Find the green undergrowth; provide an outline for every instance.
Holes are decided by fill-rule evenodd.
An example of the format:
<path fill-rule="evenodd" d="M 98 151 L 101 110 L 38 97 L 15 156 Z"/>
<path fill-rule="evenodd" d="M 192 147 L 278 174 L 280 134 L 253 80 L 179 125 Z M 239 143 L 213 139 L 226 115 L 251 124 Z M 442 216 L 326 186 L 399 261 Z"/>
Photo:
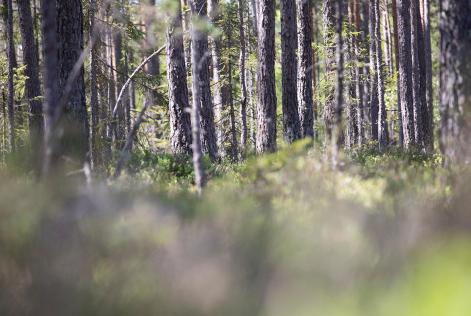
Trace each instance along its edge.
<path fill-rule="evenodd" d="M 440 167 L 440 157 L 390 152 L 380 153 L 371 148 L 361 148 L 341 157 L 341 162 L 334 171 L 321 149 L 306 142 L 299 142 L 278 152 L 261 157 L 250 156 L 239 164 L 226 161 L 214 164 L 204 160 L 210 181 L 202 196 L 198 197 L 193 188 L 191 160 L 166 155 L 138 152 L 132 157 L 128 171 L 118 180 L 85 185 L 62 179 L 42 184 L 3 171 L 0 189 L 0 315 L 232 315 L 405 315 L 409 316 L 467 315 L 470 310 L 471 218 L 468 212 L 471 196 L 465 171 L 458 177 Z"/>

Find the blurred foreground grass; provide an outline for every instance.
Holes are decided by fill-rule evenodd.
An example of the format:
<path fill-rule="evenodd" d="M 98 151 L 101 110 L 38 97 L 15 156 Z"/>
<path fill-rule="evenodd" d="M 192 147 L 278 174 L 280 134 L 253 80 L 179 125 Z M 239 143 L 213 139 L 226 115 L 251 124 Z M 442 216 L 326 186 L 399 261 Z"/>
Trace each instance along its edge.
<path fill-rule="evenodd" d="M 471 186 L 465 169 L 454 173 L 443 170 L 437 157 L 406 156 L 392 152 L 382 156 L 366 149 L 344 158 L 340 170 L 333 171 L 301 142 L 275 154 L 236 165 L 210 166 L 212 180 L 202 199 L 195 198 L 191 183 L 191 165 L 166 156 L 136 155 L 130 168 L 140 173 L 124 177 L 115 183 L 96 183 L 91 186 L 78 186 L 68 181 L 37 185 L 23 177 L 16 177 L 3 173 L 0 190 L 0 315 L 268 315 L 349 315 L 471 316 Z"/>

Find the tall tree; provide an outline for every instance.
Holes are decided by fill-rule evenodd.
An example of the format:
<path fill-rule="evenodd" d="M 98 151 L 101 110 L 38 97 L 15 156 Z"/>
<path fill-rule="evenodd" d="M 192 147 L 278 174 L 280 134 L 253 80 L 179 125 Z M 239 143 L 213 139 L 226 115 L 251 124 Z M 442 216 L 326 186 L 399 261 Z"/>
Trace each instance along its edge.
<path fill-rule="evenodd" d="M 335 37 L 336 23 L 335 10 L 336 0 L 326 0 L 323 4 L 323 20 L 325 56 L 325 71 L 328 81 L 331 82 L 332 78 L 335 74 L 336 53 L 335 46 Z M 326 137 L 326 141 L 330 142 L 332 135 L 332 131 L 334 123 L 335 109 L 335 91 L 333 86 L 329 86 L 329 90 L 327 91 L 326 100 L 324 106 L 324 117 Z"/>
<path fill-rule="evenodd" d="M 301 133 L 298 110 L 297 85 L 297 59 L 296 55 L 297 41 L 296 6 L 295 0 L 280 0 L 281 10 L 281 50 L 282 82 L 282 101 L 283 123 L 284 137 L 286 142 L 290 143 L 302 137 Z"/>
<path fill-rule="evenodd" d="M 257 107 L 257 123 L 256 150 L 259 154 L 276 150 L 276 107 L 275 70 L 275 0 L 260 0 L 258 3 L 258 17 L 259 21 L 258 34 L 258 60 L 257 83 L 258 102 Z"/>
<path fill-rule="evenodd" d="M 299 112 L 301 131 L 301 136 L 306 137 L 314 137 L 314 108 L 313 95 L 314 53 L 312 48 L 313 36 L 313 23 L 312 0 L 297 0 L 298 26 L 298 43 L 299 47 L 298 52 L 298 92 Z"/>
<path fill-rule="evenodd" d="M 399 143 L 402 146 L 404 142 L 403 126 L 402 117 L 402 111 L 400 91 L 400 79 L 399 56 L 399 38 L 398 19 L 397 0 L 392 0 L 392 9 L 393 29 L 394 27 L 393 33 L 394 43 L 395 69 L 397 77 L 397 117 L 398 121 L 399 133 L 398 137 Z"/>
<path fill-rule="evenodd" d="M 449 165 L 454 162 L 464 162 L 469 160 L 469 138 L 471 130 L 471 56 L 471 14 L 471 3 L 467 0 L 441 0 L 440 5 L 440 26 L 441 42 L 440 65 L 441 70 L 440 81 L 440 100 L 441 106 L 440 110 L 442 118 L 441 125 L 441 148 L 445 158 L 445 164 Z"/>
<path fill-rule="evenodd" d="M 229 104 L 228 95 L 227 93 L 223 93 L 224 87 L 223 69 L 224 67 L 222 60 L 222 46 L 220 36 L 215 32 L 209 37 L 211 50 L 212 62 L 212 68 L 213 72 L 212 77 L 214 84 L 214 114 L 216 122 L 217 143 L 223 154 L 225 134 L 224 136 L 224 120 L 223 113 L 227 108 Z M 208 14 L 210 22 L 214 27 L 220 27 L 220 15 L 219 0 L 209 0 Z"/>
<path fill-rule="evenodd" d="M 201 113 L 201 138 L 203 151 L 209 154 L 210 159 L 214 161 L 217 159 L 218 155 L 215 126 L 214 121 L 213 105 L 210 86 L 210 68 L 209 70 L 210 53 L 208 49 L 208 35 L 203 28 L 203 23 L 207 16 L 207 1 L 203 0 L 189 0 L 192 14 L 191 31 L 192 68 L 193 90 L 193 96 L 194 102 L 198 103 L 198 107 Z"/>
<path fill-rule="evenodd" d="M 57 125 L 60 113 L 59 100 L 59 78 L 57 69 L 59 65 L 58 54 L 59 49 L 57 31 L 57 13 L 55 1 L 45 0 L 41 0 L 42 30 L 43 56 L 50 56 L 44 60 L 43 67 L 44 89 L 45 134 L 45 146 L 43 164 L 43 176 L 47 176 L 51 173 L 53 161 L 57 155 Z"/>
<path fill-rule="evenodd" d="M 169 107 L 170 119 L 172 152 L 175 154 L 191 154 L 191 124 L 189 112 L 190 108 L 188 96 L 187 76 L 184 53 L 184 42 L 182 24 L 182 17 L 180 3 L 177 2 L 176 9 L 170 17 L 167 32 L 166 50 L 167 54 L 167 76 L 169 87 Z"/>
<path fill-rule="evenodd" d="M 247 145 L 248 134 L 247 113 L 248 98 L 247 83 L 247 69 L 246 65 L 247 57 L 247 50 L 245 28 L 244 24 L 245 22 L 244 18 L 245 4 L 246 2 L 243 0 L 238 0 L 238 7 L 239 29 L 240 56 L 239 65 L 240 63 L 240 74 L 241 104 L 240 108 L 241 124 L 241 146 L 244 151 Z"/>
<path fill-rule="evenodd" d="M 89 43 L 93 45 L 90 54 L 90 99 L 91 121 L 91 159 L 93 168 L 98 167 L 100 162 L 99 141 L 100 136 L 99 121 L 100 117 L 99 110 L 98 83 L 98 61 L 99 47 L 94 43 L 98 35 L 98 29 L 96 23 L 96 15 L 98 8 L 96 0 L 90 0 L 89 5 Z"/>
<path fill-rule="evenodd" d="M 78 0 L 62 1 L 58 0 L 56 3 L 57 12 L 57 22 L 59 46 L 59 88 L 62 93 L 62 99 L 66 99 L 61 117 L 61 127 L 64 133 L 61 139 L 61 154 L 68 158 L 73 159 L 79 167 L 86 161 L 89 150 L 89 127 L 86 103 L 84 75 L 83 65 L 79 64 L 79 60 L 84 48 L 83 13 L 82 2 Z M 74 72 L 76 66 L 79 70 L 75 76 Z"/>
<path fill-rule="evenodd" d="M 415 138 L 413 110 L 412 60 L 411 51 L 411 25 L 410 4 L 410 0 L 397 0 L 397 7 L 398 33 L 399 54 L 398 58 L 399 66 L 399 90 L 401 107 L 402 123 L 404 148 L 409 149 L 415 142 Z"/>
<path fill-rule="evenodd" d="M 432 58 L 431 35 L 430 12 L 430 0 L 422 0 L 422 4 L 423 8 L 422 12 L 422 16 L 424 31 L 424 54 L 423 54 L 425 61 L 425 90 L 426 96 L 423 119 L 424 131 L 424 138 L 426 149 L 430 152 L 432 152 L 434 147 L 434 138 L 433 115 L 433 89 Z"/>
<path fill-rule="evenodd" d="M 378 116 L 377 120 L 378 124 L 378 140 L 380 149 L 384 149 L 387 145 L 388 141 L 388 134 L 387 117 L 385 101 L 384 94 L 385 89 L 384 86 L 384 80 L 383 76 L 384 72 L 383 67 L 383 62 L 381 44 L 381 15 L 380 4 L 379 0 L 373 0 L 374 5 L 375 19 L 374 38 L 376 49 L 376 53 L 375 70 L 377 78 L 378 110 Z"/>
<path fill-rule="evenodd" d="M 344 5 L 343 0 L 335 0 L 336 22 L 335 32 L 336 42 L 336 76 L 335 99 L 335 105 L 334 120 L 331 144 L 332 144 L 332 154 L 334 167 L 336 167 L 338 162 L 338 154 L 341 136 L 342 134 L 342 113 L 344 105 L 344 97 L 343 93 L 344 87 L 344 65 L 343 42 L 343 27 Z"/>
<path fill-rule="evenodd" d="M 8 87 L 7 106 L 8 110 L 9 132 L 9 138 L 10 148 L 12 152 L 16 152 L 16 138 L 15 115 L 15 109 L 14 98 L 15 94 L 14 87 L 14 70 L 17 66 L 16 55 L 14 43 L 13 14 L 13 7 L 12 0 L 4 0 L 4 6 L 6 9 L 6 25 L 7 45 L 8 67 L 8 77 L 7 81 Z"/>
<path fill-rule="evenodd" d="M 376 65 L 377 55 L 378 51 L 377 42 L 375 38 L 375 34 L 377 22 L 377 19 L 375 11 L 376 4 L 375 0 L 369 2 L 369 29 L 370 39 L 369 52 L 370 62 L 369 66 L 370 70 L 370 89 L 369 93 L 370 97 L 369 104 L 370 111 L 371 129 L 371 135 L 373 140 L 378 141 L 378 116 L 379 112 L 378 87 L 378 77 Z"/>
<path fill-rule="evenodd" d="M 41 89 L 39 77 L 39 67 L 37 57 L 37 49 L 34 32 L 33 18 L 32 17 L 30 0 L 17 0 L 20 22 L 20 26 L 22 41 L 23 60 L 26 66 L 25 73 L 27 77 L 25 84 L 25 92 L 29 102 L 30 120 L 29 118 L 30 139 L 35 162 L 39 162 L 40 152 L 42 145 L 43 137 L 44 121 L 42 113 L 42 104 L 39 98 L 41 95 Z M 40 165 L 36 164 L 35 169 L 39 171 Z"/>

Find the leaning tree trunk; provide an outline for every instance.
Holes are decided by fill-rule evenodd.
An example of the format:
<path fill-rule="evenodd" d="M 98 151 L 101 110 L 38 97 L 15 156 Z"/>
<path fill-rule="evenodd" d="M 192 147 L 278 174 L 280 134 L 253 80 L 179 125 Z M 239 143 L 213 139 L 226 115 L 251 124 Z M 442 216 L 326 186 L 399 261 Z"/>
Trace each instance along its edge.
<path fill-rule="evenodd" d="M 276 107 L 275 70 L 275 0 L 260 0 L 258 3 L 258 17 L 259 21 L 258 34 L 258 60 L 257 83 L 257 94 L 258 98 L 257 113 L 256 152 L 260 154 L 267 152 L 272 152 L 276 150 Z"/>
<path fill-rule="evenodd" d="M 59 42 L 59 88 L 62 93 L 70 88 L 70 92 L 66 98 L 61 119 L 61 123 L 64 133 L 61 139 L 60 154 L 73 160 L 81 167 L 84 162 L 88 160 L 87 156 L 89 152 L 89 127 L 86 103 L 84 75 L 83 64 L 74 81 L 68 81 L 83 51 L 84 47 L 83 16 L 82 2 L 78 0 L 63 1 L 59 0 L 56 3 L 58 14 L 57 19 Z"/>
<path fill-rule="evenodd" d="M 43 56 L 50 56 L 44 60 L 43 67 L 44 93 L 45 132 L 45 143 L 43 163 L 43 176 L 50 175 L 54 158 L 57 157 L 57 123 L 60 112 L 59 105 L 59 81 L 57 69 L 59 65 L 58 54 L 57 17 L 56 5 L 54 1 L 46 0 L 41 0 L 42 30 Z"/>
<path fill-rule="evenodd" d="M 192 45 L 191 43 L 192 56 L 193 98 L 201 112 L 201 138 L 203 151 L 209 154 L 210 159 L 216 161 L 218 156 L 216 134 L 214 120 L 213 105 L 210 86 L 210 72 L 209 68 L 210 58 L 210 53 L 208 49 L 208 35 L 202 28 L 198 19 L 205 19 L 207 14 L 207 4 L 205 0 L 190 0 L 190 5 L 192 14 L 191 33 Z"/>
<path fill-rule="evenodd" d="M 167 76 L 169 87 L 169 106 L 171 133 L 171 145 L 173 153 L 179 155 L 191 155 L 191 124 L 189 112 L 190 108 L 188 95 L 187 76 L 184 52 L 184 38 L 181 32 L 182 24 L 182 17 L 180 5 L 177 3 L 177 9 L 170 18 L 167 31 L 166 51 L 167 53 Z"/>
<path fill-rule="evenodd" d="M 314 63 L 313 64 L 314 53 L 312 48 L 313 36 L 313 16 L 311 0 L 297 0 L 298 26 L 298 46 L 298 92 L 299 112 L 301 131 L 301 136 L 314 138 L 314 113 L 313 90 L 313 85 Z"/>
<path fill-rule="evenodd" d="M 378 109 L 379 110 L 377 119 L 378 125 L 378 141 L 380 150 L 384 150 L 388 143 L 388 138 L 387 117 L 385 101 L 384 94 L 385 89 L 384 87 L 382 50 L 381 47 L 381 27 L 380 29 L 381 21 L 380 4 L 379 0 L 373 0 L 374 3 L 375 21 L 374 39 L 376 48 L 376 55 L 375 70 L 377 78 Z"/>
<path fill-rule="evenodd" d="M 440 83 L 440 97 L 442 122 L 441 123 L 441 148 L 445 158 L 445 165 L 450 165 L 457 162 L 469 162 L 471 122 L 471 28 L 471 3 L 467 0 L 441 0 L 440 17 L 441 48 L 440 61 L 441 74 Z"/>
<path fill-rule="evenodd" d="M 8 87 L 7 106 L 8 110 L 9 132 L 9 138 L 10 148 L 12 152 L 16 152 L 16 137 L 15 118 L 14 95 L 15 97 L 14 84 L 14 69 L 17 66 L 15 49 L 14 44 L 13 19 L 13 9 L 12 0 L 4 0 L 4 6 L 6 3 L 6 23 L 7 45 L 8 67 L 8 76 L 7 81 Z"/>
<path fill-rule="evenodd" d="M 399 90 L 401 107 L 403 138 L 404 147 L 407 149 L 411 148 L 415 143 L 413 99 L 412 71 L 411 40 L 411 27 L 410 4 L 410 0 L 398 0 L 397 3 L 398 26 L 399 54 L 398 58 L 399 64 Z"/>
<path fill-rule="evenodd" d="M 40 152 L 42 147 L 44 127 L 44 121 L 42 113 L 42 102 L 38 99 L 41 95 L 41 89 L 39 77 L 39 67 L 37 57 L 37 48 L 35 39 L 33 21 L 30 0 L 17 0 L 20 23 L 20 28 L 21 32 L 23 49 L 23 60 L 26 66 L 25 73 L 27 77 L 25 84 L 25 92 L 29 102 L 29 108 L 30 116 L 29 120 L 30 138 L 33 157 L 34 170 L 40 171 Z"/>
<path fill-rule="evenodd" d="M 296 56 L 297 40 L 296 9 L 296 3 L 292 0 L 280 0 L 281 10 L 281 51 L 282 81 L 282 102 L 283 124 L 284 138 L 287 143 L 291 143 L 296 140 L 301 138 L 301 133 L 298 110 L 297 87 L 297 60 Z"/>

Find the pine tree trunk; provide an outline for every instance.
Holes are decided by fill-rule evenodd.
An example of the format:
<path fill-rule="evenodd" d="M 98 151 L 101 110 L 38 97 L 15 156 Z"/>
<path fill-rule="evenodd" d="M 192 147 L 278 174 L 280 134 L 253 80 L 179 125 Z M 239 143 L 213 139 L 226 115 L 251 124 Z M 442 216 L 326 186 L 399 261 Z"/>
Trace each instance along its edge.
<path fill-rule="evenodd" d="M 445 165 L 449 166 L 453 163 L 460 162 L 469 162 L 471 122 L 471 35 L 471 3 L 467 0 L 441 0 L 440 21 L 441 45 L 440 61 L 441 75 L 440 79 L 441 127 L 441 148 L 445 158 Z"/>
<path fill-rule="evenodd" d="M 59 66 L 58 55 L 59 50 L 57 28 L 57 13 L 55 1 L 45 0 L 41 0 L 42 30 L 43 56 L 50 56 L 44 60 L 43 69 L 44 91 L 45 134 L 45 144 L 43 164 L 43 176 L 49 176 L 52 170 L 53 159 L 57 156 L 57 145 L 56 134 L 59 112 L 59 79 L 57 70 Z"/>
<path fill-rule="evenodd" d="M 413 99 L 414 136 L 415 140 L 415 145 L 419 148 L 424 148 L 422 128 L 422 105 L 421 92 L 426 90 L 422 90 L 421 83 L 419 53 L 419 44 L 418 11 L 418 0 L 411 0 L 410 14 L 411 18 L 411 44 L 412 66 L 412 83 L 413 87 L 412 91 Z"/>
<path fill-rule="evenodd" d="M 240 54 L 239 65 L 240 63 L 240 78 L 241 100 L 240 113 L 241 111 L 241 146 L 243 151 L 245 151 L 247 144 L 248 134 L 247 113 L 248 95 L 247 91 L 246 68 L 247 55 L 246 40 L 244 24 L 244 16 L 245 0 L 238 0 L 238 6 L 239 28 Z"/>
<path fill-rule="evenodd" d="M 412 71 L 411 40 L 411 27 L 410 4 L 410 0 L 398 0 L 397 7 L 398 19 L 399 59 L 399 91 L 400 93 L 403 137 L 404 147 L 409 150 L 415 143 L 414 116 Z"/>
<path fill-rule="evenodd" d="M 383 64 L 381 44 L 382 41 L 381 36 L 381 19 L 380 4 L 379 0 L 373 0 L 374 4 L 375 17 L 375 24 L 374 39 L 376 43 L 376 59 L 375 70 L 377 77 L 378 111 L 379 110 L 377 119 L 378 125 L 378 141 L 380 150 L 384 150 L 388 144 L 388 135 L 387 116 L 384 95 L 385 88 L 384 87 L 383 68 Z"/>
<path fill-rule="evenodd" d="M 400 91 L 401 91 L 400 86 L 400 71 L 399 62 L 400 64 L 399 55 L 399 36 L 398 21 L 397 14 L 398 16 L 397 4 L 397 0 L 392 0 L 392 13 L 394 30 L 393 35 L 394 33 L 394 43 L 395 65 L 395 69 L 397 76 L 397 115 L 399 135 L 398 134 L 399 145 L 402 146 L 404 145 L 403 121 L 402 120 L 402 109 Z"/>
<path fill-rule="evenodd" d="M 97 79 L 98 73 L 98 56 L 99 50 L 97 45 L 95 44 L 91 51 L 90 62 L 90 98 L 91 120 L 91 147 L 92 165 L 94 169 L 101 164 L 99 144 L 100 133 L 99 122 L 100 117 L 99 112 L 98 85 Z M 89 42 L 94 41 L 97 36 L 98 29 L 96 26 L 96 20 L 97 4 L 96 0 L 90 0 L 89 5 L 89 19 L 90 27 Z"/>
<path fill-rule="evenodd" d="M 86 103 L 84 75 L 84 70 L 82 66 L 76 79 L 73 81 L 68 99 L 65 104 L 61 118 L 61 127 L 65 130 L 61 140 L 61 155 L 71 158 L 80 168 L 86 160 L 89 153 L 89 127 Z M 58 0 L 56 4 L 58 12 L 57 17 L 58 21 L 59 51 L 59 87 L 60 91 L 65 91 L 67 87 L 69 78 L 84 48 L 83 15 L 82 4 L 80 0 L 62 1 Z"/>
<path fill-rule="evenodd" d="M 213 34 L 210 38 L 210 42 L 212 61 L 212 68 L 213 72 L 212 77 L 214 84 L 214 115 L 216 123 L 217 144 L 223 154 L 224 150 L 224 137 L 225 139 L 224 131 L 225 121 L 223 115 L 224 111 L 228 108 L 229 104 L 228 95 L 222 92 L 224 88 L 223 77 L 223 64 L 221 56 L 221 40 Z M 208 0 L 209 7 L 209 11 L 208 13 L 210 22 L 214 27 L 218 27 L 220 22 L 219 5 L 219 0 Z"/>
<path fill-rule="evenodd" d="M 16 55 L 14 44 L 13 17 L 13 9 L 12 0 L 4 0 L 4 5 L 6 8 L 6 23 L 7 45 L 8 67 L 8 74 L 7 83 L 8 87 L 7 104 L 8 113 L 9 131 L 9 141 L 11 153 L 16 151 L 16 138 L 15 115 L 15 109 L 14 98 L 15 94 L 14 87 L 14 70 L 17 66 Z"/>
<path fill-rule="evenodd" d="M 423 117 L 424 131 L 424 135 L 425 145 L 428 152 L 433 152 L 434 146 L 434 138 L 433 115 L 433 84 L 432 63 L 431 40 L 430 9 L 430 0 L 423 0 L 423 14 L 424 36 L 424 47 L 425 69 L 425 84 L 426 98 L 424 110 L 425 114 Z"/>
<path fill-rule="evenodd" d="M 187 76 L 187 72 L 185 67 L 184 44 L 183 34 L 179 31 L 182 27 L 182 18 L 180 5 L 178 5 L 174 16 L 170 17 L 167 33 L 166 52 L 167 50 L 167 76 L 169 87 L 169 105 L 171 136 L 171 145 L 173 153 L 179 155 L 191 155 L 191 133 L 190 108 L 188 95 Z"/>
<path fill-rule="evenodd" d="M 370 53 L 370 94 L 370 109 L 371 131 L 372 140 L 378 141 L 378 116 L 379 112 L 378 85 L 378 77 L 376 63 L 378 51 L 382 48 L 381 47 L 377 48 L 377 42 L 375 38 L 377 19 L 375 12 L 376 0 L 369 1 L 369 23 L 370 45 L 369 49 Z"/>
<path fill-rule="evenodd" d="M 205 19 L 207 14 L 207 4 L 205 0 L 190 0 L 190 4 L 192 15 L 191 32 L 192 46 L 191 44 L 192 56 L 193 98 L 201 112 L 201 137 L 203 152 L 208 153 L 211 160 L 215 161 L 218 157 L 216 133 L 215 129 L 213 107 L 210 85 L 210 72 L 209 68 L 210 58 L 210 53 L 208 49 L 208 36 L 198 23 L 197 19 Z"/>
<path fill-rule="evenodd" d="M 296 9 L 296 3 L 292 0 L 280 0 L 281 12 L 281 55 L 282 77 L 282 101 L 283 123 L 284 138 L 287 143 L 290 143 L 301 138 L 301 133 L 298 110 L 297 85 L 297 60 L 296 56 L 297 40 Z"/>
<path fill-rule="evenodd" d="M 275 70 L 275 0 L 260 0 L 258 3 L 258 17 L 259 21 L 258 36 L 258 60 L 257 83 L 257 94 L 258 98 L 257 111 L 257 123 L 256 150 L 258 154 L 268 152 L 272 152 L 276 150 L 276 107 Z"/>
<path fill-rule="evenodd" d="M 335 32 L 336 36 L 336 65 L 337 63 L 336 76 L 335 101 L 334 123 L 332 137 L 332 145 L 333 147 L 332 152 L 333 164 L 334 168 L 337 167 L 339 147 L 342 134 L 342 115 L 344 104 L 344 98 L 343 94 L 344 86 L 344 65 L 343 42 L 343 0 L 336 0 L 335 6 L 336 14 L 336 28 Z"/>
<path fill-rule="evenodd" d="M 314 115 L 313 92 L 313 76 L 315 67 L 313 62 L 314 54 L 312 47 L 313 37 L 313 32 L 312 5 L 311 0 L 297 0 L 298 24 L 298 43 L 299 47 L 298 54 L 298 91 L 299 113 L 301 129 L 301 136 L 306 137 L 314 137 Z"/>
<path fill-rule="evenodd" d="M 354 74 L 356 101 L 356 127 L 358 135 L 356 140 L 357 144 L 361 146 L 364 141 L 363 116 L 363 93 L 364 89 L 362 80 L 364 71 L 363 66 L 363 58 L 360 50 L 361 40 L 361 35 L 355 35 L 353 39 L 354 50 L 355 54 L 355 58 L 356 64 L 354 68 Z M 353 2 L 354 30 L 360 34 L 361 34 L 362 30 L 361 24 L 362 24 L 360 12 L 360 0 L 354 0 Z"/>
<path fill-rule="evenodd" d="M 335 58 L 336 54 L 335 45 L 335 31 L 336 27 L 335 8 L 335 0 L 324 0 L 323 11 L 324 45 L 325 49 L 325 74 L 326 78 L 330 83 L 335 75 Z M 324 106 L 324 114 L 323 112 L 325 126 L 326 142 L 329 143 L 332 138 L 332 131 L 334 123 L 335 109 L 335 89 L 333 85 L 329 85 Z"/>
<path fill-rule="evenodd" d="M 25 84 L 25 92 L 28 99 L 30 116 L 29 120 L 30 138 L 31 145 L 33 156 L 33 162 L 34 168 L 38 173 L 40 170 L 40 157 L 44 133 L 44 122 L 42 110 L 42 101 L 38 98 L 42 95 L 39 77 L 39 67 L 37 58 L 38 50 L 35 39 L 33 21 L 30 0 L 17 0 L 20 23 L 20 28 L 21 32 L 23 49 L 23 60 L 26 66 L 25 73 L 27 77 Z"/>

